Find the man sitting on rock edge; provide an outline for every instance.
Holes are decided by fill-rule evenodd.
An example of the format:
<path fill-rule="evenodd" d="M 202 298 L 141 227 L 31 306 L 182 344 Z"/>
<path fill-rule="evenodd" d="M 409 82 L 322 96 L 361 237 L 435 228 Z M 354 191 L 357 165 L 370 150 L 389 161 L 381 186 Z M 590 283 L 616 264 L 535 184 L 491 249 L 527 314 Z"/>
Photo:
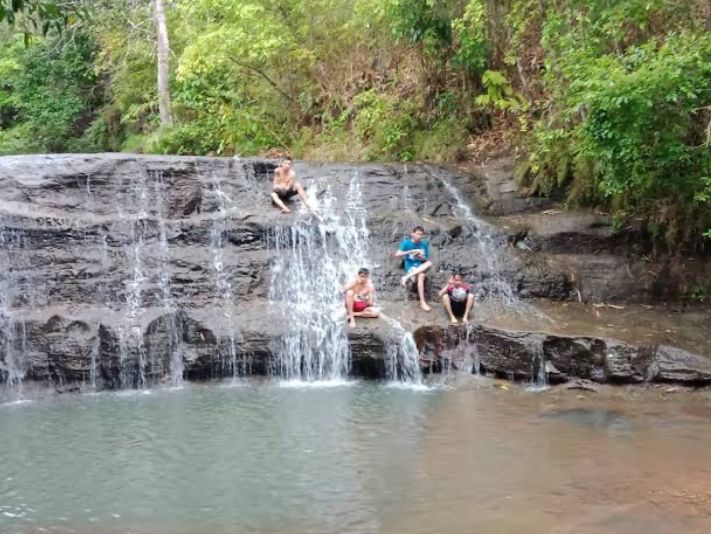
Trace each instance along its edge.
<path fill-rule="evenodd" d="M 281 208 L 281 212 L 285 214 L 290 213 L 291 210 L 284 203 L 297 194 L 304 203 L 308 210 L 312 210 L 312 207 L 301 184 L 295 181 L 295 174 L 292 168 L 292 158 L 286 157 L 278 167 L 274 170 L 273 187 L 273 191 L 271 194 L 271 199 L 277 206 Z"/>

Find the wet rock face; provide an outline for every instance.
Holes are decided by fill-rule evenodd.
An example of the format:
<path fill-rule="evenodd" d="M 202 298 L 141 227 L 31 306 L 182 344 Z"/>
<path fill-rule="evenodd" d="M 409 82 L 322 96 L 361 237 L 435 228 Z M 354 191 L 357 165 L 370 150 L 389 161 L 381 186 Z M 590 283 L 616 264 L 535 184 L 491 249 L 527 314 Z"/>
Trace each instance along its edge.
<path fill-rule="evenodd" d="M 480 372 L 489 372 L 500 376 L 532 381 L 536 380 L 543 364 L 549 381 L 553 383 L 579 378 L 608 383 L 683 382 L 694 385 L 711 384 L 711 360 L 687 351 L 662 345 L 654 346 L 629 344 L 610 339 L 566 336 L 529 332 L 511 332 L 478 325 L 468 331 L 461 327 L 423 326 L 415 332 L 423 362 L 434 368 L 457 367 L 457 362 L 463 361 L 480 366 Z"/>
<path fill-rule="evenodd" d="M 269 302 L 276 258 L 274 239 L 299 239 L 282 230 L 309 216 L 299 213 L 283 216 L 268 202 L 274 160 L 102 155 L 0 157 L 0 381 L 13 382 L 17 377 L 56 384 L 89 383 L 108 388 L 131 387 L 167 381 L 176 372 L 170 355 L 179 354 L 183 377 L 193 381 L 248 373 L 267 374 L 274 372 L 275 350 L 289 320 L 278 304 Z M 571 276 L 570 263 L 552 261 L 544 246 L 522 248 L 511 241 L 509 229 L 500 230 L 477 218 L 466 218 L 447 183 L 472 194 L 477 183 L 428 166 L 352 165 L 295 164 L 296 175 L 314 197 L 345 203 L 351 181 L 359 182 L 370 244 L 368 256 L 380 302 L 402 299 L 401 265 L 391 254 L 415 225 L 423 225 L 428 231 L 435 266 L 427 281 L 431 299 L 454 269 L 474 278 L 482 294 L 497 293 L 504 286 L 520 298 L 576 299 L 583 280 Z M 706 381 L 703 357 L 696 362 L 672 348 L 657 348 L 652 355 L 611 345 L 603 340 L 541 338 L 539 334 L 477 330 L 467 346 L 447 333 L 434 335 L 434 329 L 419 339 L 425 361 L 476 346 L 483 369 L 522 378 L 538 372 L 540 351 L 560 375 L 624 381 L 648 380 L 650 376 L 673 381 Z M 352 375 L 384 377 L 386 349 L 393 333 L 377 325 L 350 333 Z M 520 199 L 513 202 L 519 213 L 548 204 Z M 326 226 L 321 239 L 337 239 Z M 235 309 L 226 321 L 224 310 L 227 303 Z M 468 354 L 459 354 L 460 365 L 466 365 Z"/>
<path fill-rule="evenodd" d="M 521 251 L 524 257 L 529 253 L 528 260 L 542 266 L 541 271 L 566 273 L 565 291 L 547 290 L 554 298 L 567 298 L 571 293 L 585 301 L 604 302 L 648 303 L 673 302 L 693 292 L 695 288 L 708 286 L 711 269 L 711 256 L 671 256 L 655 253 L 651 237 L 639 223 L 619 228 L 610 215 L 581 210 L 562 209 L 549 199 L 528 196 L 518 189 L 513 179 L 515 164 L 514 158 L 503 158 L 476 169 L 462 184 L 461 189 L 481 213 L 488 214 L 496 225 L 507 233 L 507 244 Z M 544 289 L 535 292 L 541 295 L 547 293 Z"/>

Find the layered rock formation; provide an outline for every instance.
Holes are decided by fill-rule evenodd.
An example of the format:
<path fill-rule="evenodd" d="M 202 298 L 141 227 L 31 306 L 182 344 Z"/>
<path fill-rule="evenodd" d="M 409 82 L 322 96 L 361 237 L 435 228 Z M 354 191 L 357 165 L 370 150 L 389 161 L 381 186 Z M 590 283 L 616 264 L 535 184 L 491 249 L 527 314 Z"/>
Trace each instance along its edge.
<path fill-rule="evenodd" d="M 536 242 L 532 231 L 525 236 L 531 246 L 516 246 L 514 226 L 501 230 L 470 213 L 457 188 L 474 192 L 477 183 L 428 166 L 296 164 L 295 170 L 312 197 L 322 203 L 321 220 L 299 210 L 283 216 L 267 202 L 275 162 L 267 160 L 109 155 L 0 157 L 0 379 L 13 385 L 29 380 L 58 384 L 83 383 L 99 388 L 141 387 L 153 383 L 253 374 L 280 374 L 281 341 L 299 328 L 293 312 L 282 301 L 273 281 L 290 265 L 279 258 L 308 239 L 327 249 L 334 242 L 341 254 L 349 254 L 338 228 L 354 223 L 354 212 L 367 228 L 367 250 L 352 251 L 372 268 L 379 299 L 390 320 L 363 322 L 349 335 L 351 375 L 383 378 L 404 329 L 415 332 L 424 368 L 438 369 L 443 361 L 467 361 L 450 355 L 476 351 L 482 370 L 525 379 L 546 374 L 559 380 L 574 376 L 621 383 L 648 380 L 711 383 L 708 356 L 657 345 L 628 343 L 554 333 L 508 331 L 480 324 L 464 336 L 462 328 L 443 329 L 441 312 L 412 314 L 399 280 L 402 272 L 392 253 L 414 225 L 421 224 L 428 230 L 436 266 L 428 287 L 431 298 L 454 268 L 477 280 L 479 298 L 494 303 L 498 313 L 536 313 L 518 302 L 522 298 L 579 299 L 611 296 L 629 275 L 596 282 L 594 270 L 571 273 L 571 263 L 552 257 L 544 236 Z M 319 335 L 306 333 L 301 343 L 324 344 Z M 358 201 L 351 199 L 355 185 Z M 647 293 L 636 290 L 643 301 Z"/>

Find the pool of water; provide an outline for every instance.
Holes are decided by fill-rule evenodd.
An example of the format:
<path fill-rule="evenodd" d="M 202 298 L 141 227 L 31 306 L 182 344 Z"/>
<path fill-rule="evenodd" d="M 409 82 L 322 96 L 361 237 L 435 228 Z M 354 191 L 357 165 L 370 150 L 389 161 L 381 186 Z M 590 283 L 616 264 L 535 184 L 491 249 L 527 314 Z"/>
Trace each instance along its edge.
<path fill-rule="evenodd" d="M 76 533 L 399 532 L 707 532 L 711 521 L 711 400 L 699 394 L 664 395 L 658 391 L 607 390 L 600 394 L 554 390 L 532 392 L 520 387 L 473 379 L 453 387 L 412 390 L 375 383 L 350 383 L 333 387 L 292 387 L 274 382 L 255 381 L 232 387 L 190 385 L 181 389 L 65 396 L 39 401 L 0 405 L 0 533 Z"/>

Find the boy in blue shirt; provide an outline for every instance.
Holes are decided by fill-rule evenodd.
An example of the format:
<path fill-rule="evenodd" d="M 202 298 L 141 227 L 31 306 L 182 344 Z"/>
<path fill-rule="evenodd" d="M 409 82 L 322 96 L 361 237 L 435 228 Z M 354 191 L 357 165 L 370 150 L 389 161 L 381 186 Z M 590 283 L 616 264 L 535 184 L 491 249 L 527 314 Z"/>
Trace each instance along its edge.
<path fill-rule="evenodd" d="M 413 229 L 410 239 L 406 239 L 401 242 L 398 250 L 395 254 L 396 257 L 404 257 L 404 266 L 405 274 L 401 279 L 402 285 L 407 286 L 407 282 L 411 279 L 417 277 L 417 286 L 420 303 L 420 307 L 425 311 L 431 310 L 426 301 L 424 288 L 425 276 L 425 271 L 429 269 L 433 264 L 429 261 L 430 253 L 428 242 L 423 240 L 424 230 L 420 225 Z"/>

